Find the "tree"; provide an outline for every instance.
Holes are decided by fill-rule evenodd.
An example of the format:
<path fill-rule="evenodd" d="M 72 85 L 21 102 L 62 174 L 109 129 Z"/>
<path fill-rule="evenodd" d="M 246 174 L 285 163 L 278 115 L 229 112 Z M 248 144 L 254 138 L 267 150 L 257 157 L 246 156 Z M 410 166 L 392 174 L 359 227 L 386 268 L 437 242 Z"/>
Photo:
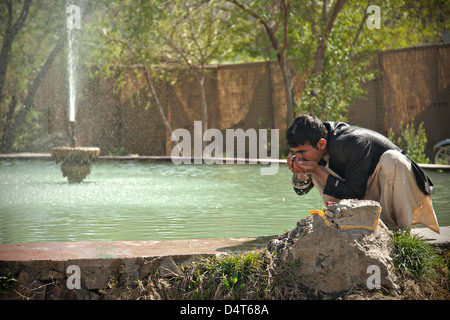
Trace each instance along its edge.
<path fill-rule="evenodd" d="M 163 18 L 159 20 L 158 28 L 163 47 L 161 53 L 173 64 L 189 69 L 193 74 L 199 85 L 201 101 L 202 117 L 202 130 L 206 131 L 208 127 L 208 111 L 205 87 L 205 83 L 209 75 L 207 68 L 207 64 L 214 60 L 219 60 L 223 57 L 232 54 L 228 49 L 232 44 L 243 40 L 236 36 L 244 30 L 245 25 L 236 23 L 235 10 L 224 2 L 219 0 L 203 1 L 194 1 L 178 0 L 169 2 L 165 5 Z"/>
<path fill-rule="evenodd" d="M 417 45 L 428 42 L 439 41 L 440 33 L 448 27 L 448 21 L 445 20 L 448 15 L 448 9 L 442 1 L 429 0 L 419 4 L 413 1 L 352 1 L 343 3 L 338 1 L 323 1 L 320 7 L 316 1 L 308 1 L 302 6 L 296 7 L 296 16 L 301 18 L 293 24 L 290 53 L 292 59 L 297 58 L 298 66 L 303 73 L 311 74 L 307 78 L 305 87 L 296 105 L 296 112 L 314 114 L 323 119 L 346 120 L 346 113 L 347 109 L 355 99 L 365 94 L 364 83 L 373 79 L 377 74 L 377 52 L 385 50 Z M 368 26 L 373 18 L 380 18 L 379 28 L 372 28 Z M 368 8 L 375 5 L 379 10 L 380 17 L 375 17 L 375 13 Z M 329 19 L 324 19 L 327 6 L 332 9 Z M 335 8 L 339 8 L 339 14 L 334 17 Z"/>
<path fill-rule="evenodd" d="M 269 39 L 273 49 L 276 53 L 282 74 L 284 83 L 287 109 L 287 123 L 288 127 L 292 123 L 294 115 L 294 101 L 295 101 L 291 75 L 289 69 L 287 55 L 287 51 L 289 43 L 289 20 L 291 4 L 285 0 L 261 1 L 249 1 L 229 0 L 232 3 L 239 7 L 248 15 L 249 15 L 255 19 L 262 25 Z M 279 29 L 281 24 L 282 28 L 281 33 Z"/>
<path fill-rule="evenodd" d="M 303 73 L 308 74 L 305 78 L 305 88 L 297 102 L 296 111 L 300 113 L 309 113 L 324 119 L 329 118 L 337 120 L 346 120 L 345 111 L 355 97 L 360 96 L 364 93 L 362 86 L 364 82 L 373 78 L 373 73 L 366 71 L 373 59 L 372 55 L 354 57 L 360 48 L 356 46 L 362 29 L 365 25 L 367 17 L 365 4 L 356 2 L 346 5 L 346 1 L 323 1 L 321 7 L 312 1 L 309 6 L 296 8 L 301 20 L 296 21 L 299 31 L 293 37 L 297 40 L 290 53 L 297 57 L 298 66 Z M 302 19 L 305 23 L 301 24 Z"/>
<path fill-rule="evenodd" d="M 3 39 L 2 47 L 0 53 L 0 103 L 2 100 L 4 83 L 6 78 L 6 73 L 9 60 L 11 54 L 12 46 L 14 39 L 22 28 L 28 14 L 31 2 L 31 0 L 27 0 L 23 5 L 19 16 L 14 23 L 13 10 L 13 5 L 12 1 L 8 1 L 3 4 L 7 9 L 6 29 L 4 34 Z"/>
<path fill-rule="evenodd" d="M 165 63 L 161 58 L 158 51 L 154 49 L 158 46 L 157 34 L 158 20 L 163 14 L 162 1 L 155 0 L 151 1 L 129 0 L 131 1 L 103 1 L 103 9 L 97 17 L 97 24 L 102 32 L 100 39 L 96 39 L 100 44 L 94 54 L 92 59 L 101 62 L 96 65 L 95 74 L 107 78 L 114 74 L 116 85 L 116 91 L 119 92 L 132 78 L 127 74 L 130 70 L 139 80 L 142 74 L 149 93 L 147 97 L 147 105 L 151 104 L 149 98 L 153 97 L 163 124 L 171 136 L 173 131 L 165 115 L 163 106 L 156 91 L 154 81 L 154 77 L 164 77 L 164 67 Z M 136 93 L 140 95 L 140 88 Z"/>
<path fill-rule="evenodd" d="M 134 70 L 137 78 L 142 71 L 150 93 L 156 104 L 163 123 L 171 136 L 172 130 L 164 112 L 164 107 L 161 103 L 154 85 L 154 78 L 172 83 L 185 71 L 189 70 L 199 85 L 200 97 L 200 105 L 202 112 L 202 129 L 207 131 L 208 125 L 207 101 L 205 87 L 209 74 L 207 65 L 224 57 L 229 58 L 234 54 L 230 49 L 248 42 L 248 38 L 235 37 L 242 32 L 250 30 L 250 25 L 236 16 L 236 10 L 222 0 L 200 1 L 192 1 L 176 0 L 167 2 L 159 0 L 147 1 L 131 0 L 126 2 L 120 1 L 105 1 L 104 5 L 105 9 L 104 14 L 98 17 L 102 32 L 101 43 L 97 54 L 102 61 L 99 67 L 99 72 L 108 78 L 112 72 L 117 77 L 116 85 L 117 91 L 124 87 L 130 78 L 125 76 L 125 70 Z"/>
<path fill-rule="evenodd" d="M 267 36 L 270 40 L 283 72 L 289 111 L 289 98 L 293 93 L 284 62 L 294 63 L 302 76 L 301 92 L 294 109 L 297 113 L 311 113 L 324 119 L 345 120 L 347 108 L 357 98 L 365 94 L 364 83 L 373 79 L 377 73 L 376 67 L 377 51 L 415 45 L 427 42 L 439 41 L 440 33 L 448 27 L 448 7 L 443 0 L 426 0 L 420 3 L 410 0 L 405 1 L 331 0 L 288 1 L 276 0 L 228 0 L 243 10 L 246 14 L 243 18 L 253 17 L 264 29 Z M 368 28 L 375 15 L 368 9 L 373 5 L 381 10 L 381 28 Z M 294 113 L 288 112 L 288 116 Z"/>
<path fill-rule="evenodd" d="M 0 32 L 3 38 L 0 54 L 0 106 L 2 131 L 1 136 L 1 151 L 7 152 L 12 150 L 18 132 L 23 129 L 28 114 L 33 107 L 33 99 L 45 75 L 58 54 L 64 46 L 65 39 L 57 29 L 64 17 L 64 9 L 60 6 L 53 6 L 53 8 L 61 8 L 61 19 L 56 18 L 56 10 L 51 10 L 48 1 L 38 1 L 33 3 L 29 0 L 24 0 L 23 4 L 17 2 L 9 1 L 0 3 L 0 12 L 7 17 L 1 17 Z M 22 107 L 17 111 L 17 104 Z"/>

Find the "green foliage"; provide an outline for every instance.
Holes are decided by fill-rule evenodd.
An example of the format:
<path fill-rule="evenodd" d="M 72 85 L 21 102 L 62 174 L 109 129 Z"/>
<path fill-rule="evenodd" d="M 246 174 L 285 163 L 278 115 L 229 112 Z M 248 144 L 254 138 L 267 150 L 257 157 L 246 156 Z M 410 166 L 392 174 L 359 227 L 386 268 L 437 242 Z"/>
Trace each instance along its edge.
<path fill-rule="evenodd" d="M 238 48 L 245 47 L 252 38 L 251 27 L 249 22 L 239 19 L 233 7 L 226 7 L 223 1 L 218 0 L 210 1 L 193 1 L 130 0 L 126 1 L 104 1 L 104 9 L 97 14 L 96 19 L 97 28 L 102 31 L 97 40 L 100 44 L 92 56 L 92 62 L 97 64 L 97 75 L 107 78 L 114 74 L 116 78 L 116 92 L 127 86 L 131 87 L 138 93 L 141 88 L 130 82 L 138 76 L 144 65 L 155 79 L 171 82 L 175 82 L 180 70 L 203 68 L 206 64 L 215 62 L 235 60 L 237 56 L 242 55 Z M 135 76 L 127 76 L 127 71 L 135 71 Z"/>
<path fill-rule="evenodd" d="M 264 275 L 264 270 L 266 269 L 267 259 L 264 253 L 260 252 L 250 253 L 234 255 L 223 255 L 202 259 L 195 264 L 195 271 L 189 281 L 188 289 L 190 290 L 195 298 L 202 299 L 212 298 L 211 294 L 215 294 L 217 290 L 217 286 L 223 290 L 225 294 L 230 294 L 235 297 L 239 296 L 239 292 L 243 289 L 249 281 L 253 283 L 258 282 L 262 289 L 266 286 L 267 276 Z"/>
<path fill-rule="evenodd" d="M 21 146 L 35 137 L 36 129 L 40 124 L 35 121 L 38 117 L 37 112 L 25 114 L 34 106 L 25 103 L 30 93 L 30 88 L 37 77 L 48 56 L 60 38 L 65 35 L 65 29 L 62 24 L 64 20 L 64 4 L 46 0 L 32 1 L 25 17 L 22 27 L 15 30 L 13 39 L 10 32 L 20 19 L 21 14 L 25 5 L 25 1 L 9 1 L 12 9 L 10 18 L 7 1 L 0 1 L 0 44 L 2 56 L 0 62 L 2 73 L 0 77 L 5 80 L 0 87 L 0 137 L 5 145 L 0 146 L 3 150 L 8 151 L 12 148 Z M 26 117 L 25 121 L 15 121 L 21 111 Z M 7 138 L 15 136 L 16 131 L 20 131 L 20 135 L 16 141 Z M 11 41 L 10 53 L 7 50 L 9 41 Z M 58 8 L 63 13 L 58 15 Z M 12 104 L 12 101 L 17 101 L 17 104 Z M 10 110 L 10 106 L 15 108 Z"/>
<path fill-rule="evenodd" d="M 0 276 L 0 293 L 7 292 L 12 285 L 17 281 L 11 274 L 12 273 L 9 273 L 5 276 Z"/>
<path fill-rule="evenodd" d="M 21 147 L 29 145 L 35 140 L 37 135 L 42 133 L 42 124 L 45 120 L 45 113 L 33 109 L 27 114 L 25 123 L 19 130 L 19 134 L 15 141 L 13 146 L 15 150 L 20 150 Z"/>
<path fill-rule="evenodd" d="M 391 128 L 389 135 L 389 139 L 393 142 L 408 154 L 415 162 L 420 163 L 431 163 L 427 156 L 426 158 L 425 152 L 425 148 L 427 143 L 427 139 L 425 130 L 423 127 L 423 123 L 422 121 L 416 131 L 416 129 L 413 122 L 407 124 L 406 127 L 403 127 L 397 139 Z"/>
<path fill-rule="evenodd" d="M 394 260 L 394 265 L 400 274 L 410 277 L 417 280 L 426 280 L 434 276 L 436 267 L 442 264 L 442 260 L 428 243 L 416 235 L 411 235 L 411 229 L 393 231 L 392 236 L 392 242 L 395 253 Z"/>
<path fill-rule="evenodd" d="M 345 6 L 339 14 L 329 37 L 326 41 L 326 49 L 323 61 L 323 71 L 319 74 L 315 74 L 311 67 L 314 63 L 314 55 L 316 51 L 323 26 L 319 28 L 322 13 L 319 9 L 314 10 L 314 14 L 309 23 L 303 27 L 303 34 L 310 40 L 302 40 L 305 46 L 296 50 L 296 55 L 300 57 L 300 68 L 312 74 L 305 82 L 305 88 L 297 102 L 296 111 L 300 113 L 311 113 L 325 120 L 345 121 L 347 109 L 354 99 L 365 94 L 364 83 L 374 78 L 374 70 L 369 68 L 373 58 L 368 52 L 374 53 L 374 49 L 369 40 L 373 37 L 373 33 L 366 32 L 364 26 L 358 34 L 358 30 L 364 25 L 364 17 L 366 6 L 364 2 L 357 1 Z M 363 36 L 365 41 L 359 41 Z"/>
<path fill-rule="evenodd" d="M 294 14 L 290 22 L 290 27 L 296 28 L 290 31 L 290 39 L 289 58 L 296 63 L 302 73 L 306 73 L 305 82 L 305 87 L 296 104 L 296 112 L 301 113 L 311 113 L 325 120 L 346 120 L 346 111 L 356 98 L 363 96 L 367 92 L 363 84 L 374 79 L 378 72 L 375 68 L 378 51 L 419 45 L 424 43 L 440 41 L 441 32 L 450 26 L 444 16 L 449 13 L 449 9 L 442 1 L 428 0 L 420 4 L 413 1 L 348 1 L 339 14 L 328 39 L 325 41 L 327 46 L 323 62 L 323 71 L 319 74 L 314 74 L 313 66 L 315 53 L 324 27 L 323 22 L 322 7 L 308 2 L 293 8 Z M 380 11 L 381 29 L 369 29 L 366 24 L 367 18 L 371 15 L 366 13 L 368 5 L 379 5 Z"/>
<path fill-rule="evenodd" d="M 194 1 L 178 0 L 165 3 L 164 13 L 158 21 L 159 38 L 162 45 L 160 52 L 166 55 L 169 60 L 173 62 L 180 62 L 186 66 L 190 66 L 203 68 L 206 63 L 211 63 L 211 61 L 221 61 L 235 55 L 235 48 L 246 44 L 250 41 L 250 37 L 245 33 L 250 30 L 250 26 L 248 22 L 239 18 L 234 7 L 227 6 L 225 2 L 220 0 L 202 1 Z"/>
<path fill-rule="evenodd" d="M 238 254 L 222 255 L 202 258 L 196 262 L 182 268 L 179 273 L 169 280 L 170 286 L 184 296 L 184 298 L 205 299 L 216 299 L 221 297 L 231 299 L 243 298 L 260 299 L 267 295 L 271 289 L 271 282 L 272 278 L 270 271 L 272 260 L 271 256 L 267 252 L 261 251 Z"/>
<path fill-rule="evenodd" d="M 107 153 L 109 154 L 107 155 L 112 156 L 122 156 L 126 155 L 126 153 L 123 148 L 123 147 L 120 146 L 120 147 L 115 148 Z"/>
<path fill-rule="evenodd" d="M 11 52 L 8 63 L 5 86 L 3 94 L 5 100 L 0 101 L 0 105 L 5 106 L 9 104 L 12 95 L 16 95 L 20 104 L 26 96 L 28 84 L 35 79 L 34 78 L 59 37 L 65 36 L 65 2 L 57 2 L 49 0 L 40 0 L 38 1 L 32 1 L 28 14 L 23 27 L 18 33 L 14 39 Z M 8 20 L 7 15 L 6 2 L 2 1 L 0 4 L 0 46 L 5 36 Z M 13 21 L 17 20 L 23 5 L 23 1 L 13 1 Z"/>
<path fill-rule="evenodd" d="M 98 11 L 93 21 L 102 32 L 99 34 L 89 34 L 93 41 L 98 41 L 99 45 L 95 48 L 92 48 L 92 55 L 91 62 L 96 64 L 96 71 L 95 75 L 99 75 L 104 78 L 115 77 L 117 86 L 115 90 L 119 90 L 126 85 L 132 85 L 126 71 L 134 71 L 139 82 L 143 82 L 144 79 L 139 79 L 142 75 L 137 72 L 144 65 L 151 65 L 159 58 L 153 49 L 156 45 L 155 38 L 155 33 L 157 29 L 158 16 L 162 14 L 161 2 L 157 1 L 146 1 L 131 0 L 127 1 L 103 1 L 102 6 L 102 10 Z"/>
<path fill-rule="evenodd" d="M 66 14 L 66 1 L 35 0 L 31 2 L 28 12 L 23 10 L 25 1 L 0 1 L 0 42 L 2 54 L 8 53 L 7 48 L 8 39 L 12 41 L 8 59 L 0 58 L 1 71 L 6 67 L 4 88 L 0 88 L 0 124 L 2 140 L 2 149 L 6 151 L 10 149 L 21 149 L 35 139 L 40 137 L 45 128 L 40 128 L 45 121 L 45 116 L 40 117 L 35 108 L 33 101 L 36 91 L 48 69 L 45 65 L 49 61 L 55 73 L 65 74 L 67 69 L 64 45 L 67 39 Z M 76 4 L 81 7 L 82 29 L 86 28 L 85 21 L 88 15 L 84 15 L 94 6 L 87 0 L 77 0 Z M 21 12 L 27 12 L 23 27 L 16 29 L 15 37 L 11 38 L 11 28 L 19 19 Z M 9 18 L 9 3 L 13 9 Z M 15 97 L 17 104 L 11 104 Z M 56 56 L 49 53 L 58 53 Z"/>

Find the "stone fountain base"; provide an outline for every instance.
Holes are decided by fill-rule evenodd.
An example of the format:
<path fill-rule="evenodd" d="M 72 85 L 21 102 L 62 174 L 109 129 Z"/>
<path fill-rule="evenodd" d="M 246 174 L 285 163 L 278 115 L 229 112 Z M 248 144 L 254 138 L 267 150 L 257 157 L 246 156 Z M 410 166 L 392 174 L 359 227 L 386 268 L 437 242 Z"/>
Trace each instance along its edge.
<path fill-rule="evenodd" d="M 53 158 L 55 159 L 56 163 L 61 163 L 61 170 L 63 174 L 63 177 L 67 177 L 69 183 L 81 183 L 90 173 L 92 168 L 92 164 L 96 162 L 100 153 L 100 149 L 96 147 L 58 147 L 52 149 L 51 153 Z"/>

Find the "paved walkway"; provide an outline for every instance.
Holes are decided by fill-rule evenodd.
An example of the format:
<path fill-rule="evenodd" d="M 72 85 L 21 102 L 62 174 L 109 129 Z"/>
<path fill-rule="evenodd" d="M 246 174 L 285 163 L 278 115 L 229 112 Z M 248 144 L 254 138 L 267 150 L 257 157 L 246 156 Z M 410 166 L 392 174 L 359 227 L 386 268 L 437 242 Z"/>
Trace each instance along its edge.
<path fill-rule="evenodd" d="M 440 227 L 440 234 L 438 234 L 434 232 L 427 228 L 414 228 L 412 229 L 412 233 L 417 235 L 423 238 L 433 245 L 438 245 L 440 246 L 448 249 L 450 246 L 450 226 L 446 226 L 444 227 Z"/>

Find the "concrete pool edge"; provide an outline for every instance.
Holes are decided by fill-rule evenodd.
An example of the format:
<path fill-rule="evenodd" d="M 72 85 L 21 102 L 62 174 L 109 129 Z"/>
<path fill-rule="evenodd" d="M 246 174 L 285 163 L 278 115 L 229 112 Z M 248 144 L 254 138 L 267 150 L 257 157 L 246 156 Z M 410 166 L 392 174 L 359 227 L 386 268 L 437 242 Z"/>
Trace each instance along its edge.
<path fill-rule="evenodd" d="M 41 300 L 67 299 L 82 300 L 95 300 L 101 298 L 101 290 L 107 288 L 111 279 L 122 282 L 128 279 L 134 280 L 146 278 L 156 270 L 163 276 L 169 276 L 175 273 L 180 266 L 201 257 L 240 252 L 265 248 L 267 243 L 273 237 L 245 238 L 195 239 L 151 241 L 97 241 L 30 243 L 0 244 L 0 275 L 5 276 L 9 274 L 17 279 L 12 290 L 0 295 L 0 300 L 30 299 Z M 433 245 L 448 249 L 450 242 L 450 227 L 441 227 L 441 235 L 434 233 L 425 228 L 413 228 L 413 233 L 422 237 Z M 75 275 L 79 280 L 79 288 L 69 288 Z"/>
<path fill-rule="evenodd" d="M 49 261 L 87 260 L 92 259 L 120 259 L 154 257 L 193 256 L 233 253 L 252 250 L 265 247 L 269 240 L 277 236 L 276 235 L 264 237 L 224 238 L 198 239 L 156 240 L 122 241 L 88 241 L 66 242 L 40 242 L 20 243 L 0 244 L 0 263 L 4 262 Z M 450 246 L 450 226 L 440 227 L 440 235 L 426 228 L 412 228 L 412 233 L 424 239 L 432 245 L 446 247 Z"/>
<path fill-rule="evenodd" d="M 146 160 L 157 161 L 171 161 L 173 157 L 169 156 L 161 156 L 139 155 L 115 156 L 103 155 L 99 156 L 99 160 L 114 161 Z M 38 153 L 25 152 L 21 153 L 12 153 L 4 154 L 0 153 L 0 159 L 7 160 L 52 160 L 52 157 L 50 153 Z M 418 165 L 423 169 L 432 170 L 437 170 L 450 171 L 450 165 L 427 164 L 423 164 L 419 163 Z M 256 162 L 260 162 L 262 161 L 267 162 L 271 162 L 286 163 L 286 159 L 250 159 L 246 158 L 240 159 L 233 159 L 234 160 L 242 160 L 247 163 L 251 161 Z M 225 160 L 228 158 L 224 158 L 220 160 Z"/>
<path fill-rule="evenodd" d="M 242 238 L 196 239 L 149 241 L 96 241 L 29 243 L 0 244 L 0 275 L 5 276 L 9 274 L 16 278 L 15 287 L 6 293 L 0 295 L 0 300 L 12 300 L 29 298 L 39 300 L 67 299 L 86 300 L 99 299 L 99 291 L 108 287 L 108 282 L 113 278 L 119 281 L 142 279 L 147 277 L 157 270 L 162 276 L 170 276 L 182 265 L 202 257 L 252 250 L 265 247 L 267 238 Z M 75 290 L 68 288 L 67 284 L 75 266 L 79 272 L 80 288 Z"/>
<path fill-rule="evenodd" d="M 0 244 L 0 262 L 7 261 L 47 261 L 51 260 L 60 261 L 64 261 L 78 259 L 118 259 L 122 258 L 180 256 L 184 255 L 221 254 L 261 247 L 265 245 L 260 238 L 249 238 L 186 239 L 174 240 L 107 241 L 52 242 Z"/>

